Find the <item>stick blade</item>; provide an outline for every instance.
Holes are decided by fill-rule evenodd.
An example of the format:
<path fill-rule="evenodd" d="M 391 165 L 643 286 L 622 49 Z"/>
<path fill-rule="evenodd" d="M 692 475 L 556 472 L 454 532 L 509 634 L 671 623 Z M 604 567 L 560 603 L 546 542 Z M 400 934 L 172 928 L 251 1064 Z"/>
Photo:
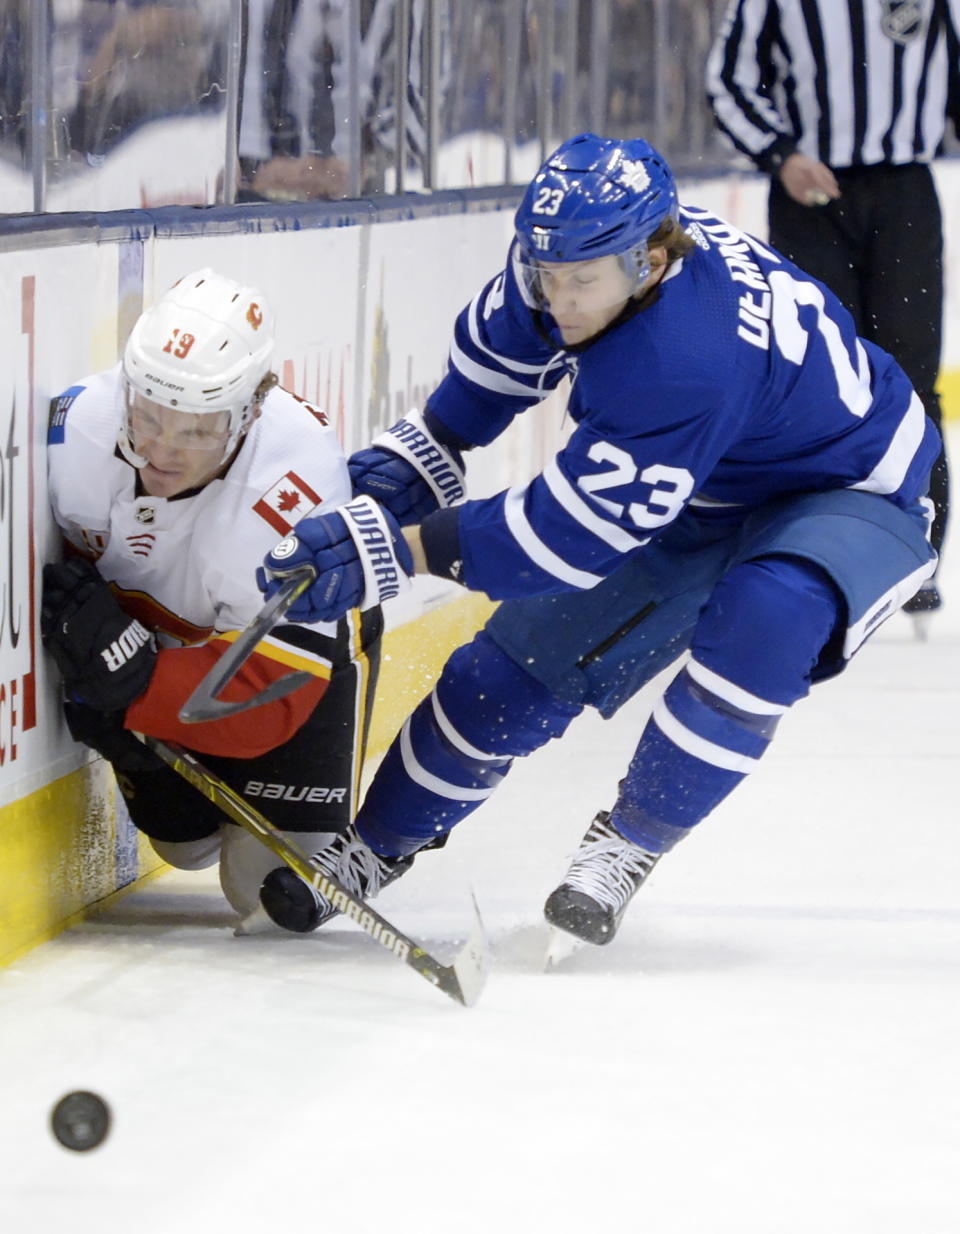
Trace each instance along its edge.
<path fill-rule="evenodd" d="M 278 591 L 268 600 L 255 618 L 240 634 L 199 683 L 179 711 L 179 719 L 184 723 L 194 723 L 218 719 L 256 707 L 285 696 L 311 679 L 310 674 L 301 672 L 290 674 L 261 692 L 244 701 L 227 703 L 217 697 L 254 652 L 261 639 L 272 629 L 301 594 L 307 590 L 317 575 L 313 565 L 305 564 L 286 577 Z"/>
<path fill-rule="evenodd" d="M 266 912 L 259 900 L 255 906 L 237 925 L 234 930 L 234 937 L 244 937 L 257 935 L 269 932 L 277 932 L 278 928 Z"/>
<path fill-rule="evenodd" d="M 478 906 L 475 898 L 471 893 L 471 899 L 473 910 L 473 919 L 468 939 L 455 958 L 451 966 L 459 988 L 460 1001 L 469 1008 L 477 1002 L 486 982 L 489 969 L 489 948 Z"/>
<path fill-rule="evenodd" d="M 548 972 L 555 970 L 563 964 L 586 945 L 585 941 L 576 936 L 554 926 L 550 926 L 550 933 L 544 959 L 544 970 Z"/>
<path fill-rule="evenodd" d="M 196 723 L 219 719 L 255 708 L 284 697 L 316 679 L 306 671 L 295 671 L 284 676 L 260 692 L 244 700 L 229 702 L 216 698 L 213 692 L 202 693 L 197 689 L 179 711 L 179 719 L 184 723 Z"/>

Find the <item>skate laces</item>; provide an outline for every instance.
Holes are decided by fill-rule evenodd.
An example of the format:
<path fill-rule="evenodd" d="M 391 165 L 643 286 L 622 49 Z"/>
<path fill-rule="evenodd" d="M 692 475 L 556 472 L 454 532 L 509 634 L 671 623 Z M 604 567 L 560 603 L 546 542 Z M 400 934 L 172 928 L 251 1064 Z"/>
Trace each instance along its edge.
<path fill-rule="evenodd" d="M 394 871 L 386 859 L 380 857 L 351 830 L 343 834 L 331 847 L 317 854 L 316 859 L 330 877 L 337 880 L 351 895 L 361 899 L 374 898 L 382 886 L 391 881 Z M 325 898 L 315 891 L 318 899 L 330 912 L 334 911 Z"/>
<path fill-rule="evenodd" d="M 374 898 L 378 893 L 382 884 L 389 875 L 390 869 L 382 859 L 360 839 L 356 838 L 349 841 L 344 847 L 333 874 L 351 894 L 360 898 Z"/>
<path fill-rule="evenodd" d="M 617 911 L 629 900 L 658 860 L 659 854 L 650 853 L 619 835 L 606 820 L 597 819 L 590 827 L 564 879 L 566 885 Z"/>

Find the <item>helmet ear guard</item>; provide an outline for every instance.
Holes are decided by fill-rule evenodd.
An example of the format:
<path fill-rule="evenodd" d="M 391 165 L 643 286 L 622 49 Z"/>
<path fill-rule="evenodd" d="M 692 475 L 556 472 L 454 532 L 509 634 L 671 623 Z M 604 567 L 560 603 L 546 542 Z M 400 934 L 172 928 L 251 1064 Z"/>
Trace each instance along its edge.
<path fill-rule="evenodd" d="M 138 319 L 127 342 L 122 362 L 128 408 L 135 394 L 163 407 L 192 414 L 229 413 L 229 429 L 222 456 L 225 462 L 253 420 L 259 389 L 268 373 L 273 350 L 273 314 L 258 289 L 240 284 L 205 268 L 184 276 Z M 125 415 L 119 438 L 120 451 L 137 467 L 146 463 L 132 448 Z"/>

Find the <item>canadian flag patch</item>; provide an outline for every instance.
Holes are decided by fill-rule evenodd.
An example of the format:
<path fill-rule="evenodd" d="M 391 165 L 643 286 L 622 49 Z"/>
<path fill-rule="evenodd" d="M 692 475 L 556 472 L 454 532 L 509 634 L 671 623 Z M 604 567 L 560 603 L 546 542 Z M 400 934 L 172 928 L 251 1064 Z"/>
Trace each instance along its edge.
<path fill-rule="evenodd" d="M 281 477 L 252 507 L 280 536 L 286 536 L 292 531 L 296 523 L 323 501 L 296 473 L 290 471 Z"/>

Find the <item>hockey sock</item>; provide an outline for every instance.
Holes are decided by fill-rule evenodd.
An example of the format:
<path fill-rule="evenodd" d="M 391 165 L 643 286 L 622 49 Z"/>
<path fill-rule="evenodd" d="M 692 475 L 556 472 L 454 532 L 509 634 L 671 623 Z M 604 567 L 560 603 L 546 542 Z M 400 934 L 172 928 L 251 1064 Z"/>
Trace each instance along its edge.
<path fill-rule="evenodd" d="M 734 703 L 724 695 L 745 694 L 730 683 L 710 675 L 714 689 L 707 689 L 696 678 L 702 675 L 701 667 L 692 661 L 673 681 L 648 722 L 622 786 L 610 820 L 621 834 L 651 852 L 666 852 L 735 788 L 747 773 L 753 769 L 772 738 L 783 707 L 751 697 L 752 710 Z"/>
<path fill-rule="evenodd" d="M 562 733 L 581 707 L 557 701 L 549 691 L 506 656 L 483 631 L 471 643 L 453 652 L 432 695 L 421 702 L 392 744 L 374 778 L 356 820 L 357 832 L 373 850 L 384 856 L 407 855 L 442 836 L 490 796 L 509 771 L 513 757 L 526 755 Z"/>

